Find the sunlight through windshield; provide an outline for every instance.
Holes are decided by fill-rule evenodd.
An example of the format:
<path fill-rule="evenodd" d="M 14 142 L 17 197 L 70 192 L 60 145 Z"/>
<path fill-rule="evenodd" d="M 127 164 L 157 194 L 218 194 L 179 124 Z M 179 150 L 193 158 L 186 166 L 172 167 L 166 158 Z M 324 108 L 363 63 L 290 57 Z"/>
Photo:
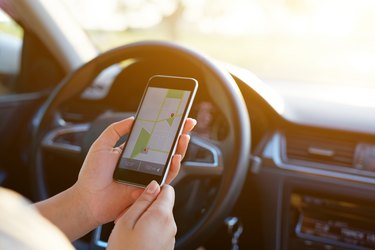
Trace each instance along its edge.
<path fill-rule="evenodd" d="M 264 80 L 271 81 L 286 81 L 297 84 L 310 83 L 317 83 L 375 88 L 375 14 L 375 0 L 253 0 L 154 0 L 64 0 L 65 4 L 82 26 L 97 47 L 103 51 L 116 46 L 135 41 L 149 39 L 159 39 L 174 40 L 198 49 L 217 59 L 249 69 Z"/>

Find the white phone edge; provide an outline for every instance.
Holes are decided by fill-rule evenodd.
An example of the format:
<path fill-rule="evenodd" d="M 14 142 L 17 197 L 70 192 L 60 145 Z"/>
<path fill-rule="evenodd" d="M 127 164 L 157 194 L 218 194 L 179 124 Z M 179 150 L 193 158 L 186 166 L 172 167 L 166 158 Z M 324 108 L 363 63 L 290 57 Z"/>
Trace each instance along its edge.
<path fill-rule="evenodd" d="M 193 92 L 190 99 L 187 109 L 182 121 L 182 125 L 179 130 L 176 142 L 173 147 L 172 152 L 166 167 L 166 170 L 163 177 L 162 181 L 160 182 L 160 186 L 164 185 L 168 174 L 169 172 L 170 166 L 178 144 L 178 140 L 182 133 L 184 126 L 184 125 L 189 114 L 197 91 L 198 86 L 198 82 L 197 80 L 192 78 L 177 77 L 175 78 L 180 78 L 193 80 L 196 84 L 196 87 Z"/>

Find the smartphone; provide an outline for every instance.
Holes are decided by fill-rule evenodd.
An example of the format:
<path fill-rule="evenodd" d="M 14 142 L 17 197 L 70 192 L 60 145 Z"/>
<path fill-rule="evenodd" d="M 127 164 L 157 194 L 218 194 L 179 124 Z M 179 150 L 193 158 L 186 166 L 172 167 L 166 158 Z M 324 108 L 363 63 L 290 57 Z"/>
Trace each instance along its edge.
<path fill-rule="evenodd" d="M 183 126 L 191 107 L 198 87 L 198 83 L 196 79 L 173 76 L 157 75 L 151 77 L 144 93 L 133 124 L 119 161 L 118 162 L 114 174 L 114 180 L 136 186 L 141 187 L 146 187 L 152 180 L 156 180 L 160 185 L 164 184 L 170 167 L 172 157 L 175 152 L 179 137 L 182 131 Z"/>

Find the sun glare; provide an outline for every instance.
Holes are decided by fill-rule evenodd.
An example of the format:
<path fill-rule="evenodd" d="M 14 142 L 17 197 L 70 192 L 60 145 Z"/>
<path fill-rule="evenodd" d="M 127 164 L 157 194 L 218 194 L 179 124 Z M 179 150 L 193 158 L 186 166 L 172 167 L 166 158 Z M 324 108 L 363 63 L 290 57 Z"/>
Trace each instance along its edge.
<path fill-rule="evenodd" d="M 104 2 L 100 0 L 63 0 L 66 6 L 79 22 L 99 49 L 104 50 L 129 42 L 148 39 L 162 39 L 178 41 L 196 48 L 220 60 L 240 66 L 250 70 L 263 79 L 268 81 L 277 80 L 326 84 L 357 86 L 375 89 L 375 9 L 375 1 L 371 0 L 288 0 L 284 1 L 274 0 L 164 0 L 157 1 L 139 0 L 108 0 Z"/>

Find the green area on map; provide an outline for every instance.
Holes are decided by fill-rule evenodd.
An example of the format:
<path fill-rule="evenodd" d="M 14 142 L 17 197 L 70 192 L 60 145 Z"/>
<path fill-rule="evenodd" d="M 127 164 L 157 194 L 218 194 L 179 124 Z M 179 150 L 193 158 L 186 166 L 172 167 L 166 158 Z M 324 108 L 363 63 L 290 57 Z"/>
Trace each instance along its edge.
<path fill-rule="evenodd" d="M 175 116 L 173 117 L 171 117 L 167 119 L 166 120 L 170 127 L 171 125 L 172 127 L 173 122 L 175 118 Z"/>
<path fill-rule="evenodd" d="M 167 93 L 166 98 L 182 99 L 184 92 L 185 91 L 181 90 L 169 89 Z"/>
<path fill-rule="evenodd" d="M 184 92 L 185 91 L 181 90 L 169 89 L 167 93 L 166 98 L 181 99 L 183 98 Z M 175 114 L 166 120 L 170 127 L 171 125 L 172 127 L 173 122 L 176 117 L 176 114 Z"/>
<path fill-rule="evenodd" d="M 147 147 L 149 140 L 151 136 L 151 135 L 148 131 L 143 128 L 142 128 L 132 152 L 131 157 L 132 158 L 136 157 L 139 153 L 143 152 Z"/>

